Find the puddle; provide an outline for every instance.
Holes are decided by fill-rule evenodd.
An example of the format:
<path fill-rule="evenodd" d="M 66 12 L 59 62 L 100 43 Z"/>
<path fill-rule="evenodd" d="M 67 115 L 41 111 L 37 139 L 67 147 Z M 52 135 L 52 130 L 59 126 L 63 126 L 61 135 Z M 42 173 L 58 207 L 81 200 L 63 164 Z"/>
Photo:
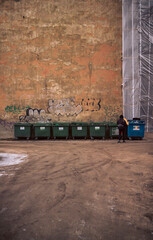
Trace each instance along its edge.
<path fill-rule="evenodd" d="M 3 166 L 8 166 L 15 165 L 19 164 L 23 162 L 27 156 L 26 154 L 20 154 L 4 153 L 0 153 L 0 167 Z"/>

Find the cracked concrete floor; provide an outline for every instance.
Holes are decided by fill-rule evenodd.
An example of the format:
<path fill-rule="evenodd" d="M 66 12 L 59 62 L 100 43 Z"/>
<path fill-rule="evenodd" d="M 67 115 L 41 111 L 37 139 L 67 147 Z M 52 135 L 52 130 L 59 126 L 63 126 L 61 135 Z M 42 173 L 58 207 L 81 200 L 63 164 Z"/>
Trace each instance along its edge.
<path fill-rule="evenodd" d="M 17 154 L 26 156 L 22 162 L 16 165 L 0 166 L 0 240 L 80 240 L 148 240 L 153 239 L 153 134 L 146 134 L 144 140 L 140 141 L 127 141 L 126 144 L 118 144 L 116 140 L 109 140 L 103 141 L 99 140 L 49 141 L 0 141 L 0 153 Z"/>

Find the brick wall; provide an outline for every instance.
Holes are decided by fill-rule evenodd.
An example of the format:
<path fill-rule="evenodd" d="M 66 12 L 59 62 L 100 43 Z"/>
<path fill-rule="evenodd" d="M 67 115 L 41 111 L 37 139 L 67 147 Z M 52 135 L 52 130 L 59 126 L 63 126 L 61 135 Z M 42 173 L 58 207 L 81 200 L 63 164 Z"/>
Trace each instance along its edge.
<path fill-rule="evenodd" d="M 11 123 L 19 121 L 19 117 L 22 121 L 37 121 L 51 119 L 55 121 L 106 121 L 115 120 L 122 111 L 122 102 L 121 85 L 122 81 L 121 64 L 121 48 L 122 40 L 121 36 L 122 18 L 122 5 L 121 0 L 36 0 L 29 1 L 25 0 L 0 0 L 0 97 L 0 121 Z"/>

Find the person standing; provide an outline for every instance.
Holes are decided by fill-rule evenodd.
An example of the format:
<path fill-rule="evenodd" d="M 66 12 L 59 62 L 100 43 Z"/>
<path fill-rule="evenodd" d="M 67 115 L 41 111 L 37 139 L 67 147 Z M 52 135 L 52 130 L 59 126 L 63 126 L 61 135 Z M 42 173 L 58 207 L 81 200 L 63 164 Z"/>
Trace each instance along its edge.
<path fill-rule="evenodd" d="M 120 115 L 120 117 L 117 122 L 117 124 L 119 131 L 119 138 L 118 142 L 119 144 L 123 134 L 123 141 L 125 144 L 125 134 L 126 126 L 126 122 L 123 117 L 123 115 Z"/>

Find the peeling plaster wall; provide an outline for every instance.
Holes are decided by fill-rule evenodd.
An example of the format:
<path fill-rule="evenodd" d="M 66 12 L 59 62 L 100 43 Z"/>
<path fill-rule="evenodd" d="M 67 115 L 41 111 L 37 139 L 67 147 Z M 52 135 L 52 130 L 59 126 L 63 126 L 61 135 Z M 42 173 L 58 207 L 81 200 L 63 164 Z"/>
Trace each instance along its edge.
<path fill-rule="evenodd" d="M 121 74 L 121 50 L 122 4 L 121 0 L 35 0 L 31 1 L 23 0 L 0 0 L 0 103 L 0 116 L 1 121 L 14 122 L 34 115 L 34 109 L 38 112 L 33 120 L 42 120 L 39 115 L 42 115 L 44 120 L 50 119 L 53 121 L 105 121 L 115 120 L 122 111 Z"/>

